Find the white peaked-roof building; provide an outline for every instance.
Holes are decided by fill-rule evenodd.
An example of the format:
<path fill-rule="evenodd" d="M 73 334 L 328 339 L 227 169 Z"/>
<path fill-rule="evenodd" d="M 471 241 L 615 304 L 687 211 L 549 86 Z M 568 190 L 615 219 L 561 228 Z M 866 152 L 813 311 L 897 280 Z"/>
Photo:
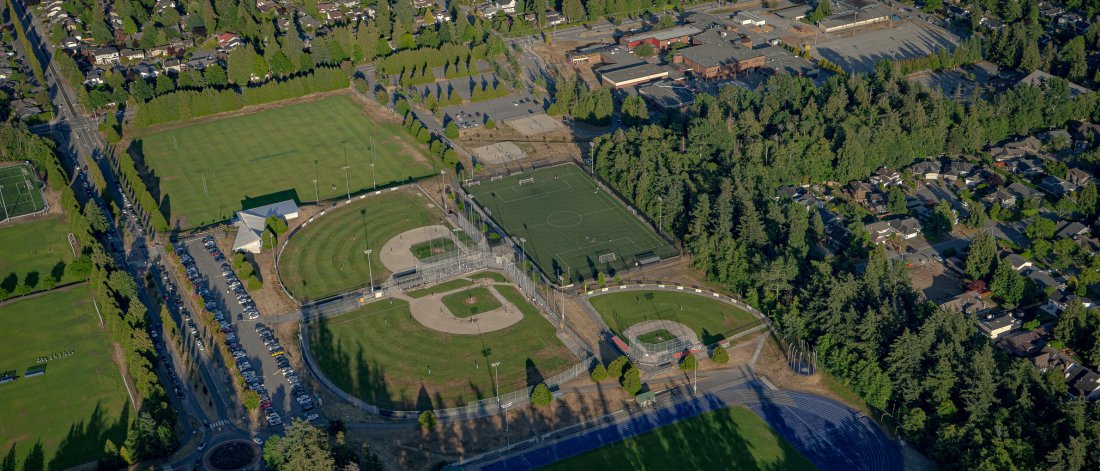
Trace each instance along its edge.
<path fill-rule="evenodd" d="M 262 236 L 264 232 L 266 219 L 271 216 L 277 216 L 289 221 L 298 217 L 299 208 L 292 199 L 267 205 L 237 212 L 235 225 L 239 228 L 233 246 L 233 251 L 246 251 L 252 253 L 260 253 L 262 246 Z"/>

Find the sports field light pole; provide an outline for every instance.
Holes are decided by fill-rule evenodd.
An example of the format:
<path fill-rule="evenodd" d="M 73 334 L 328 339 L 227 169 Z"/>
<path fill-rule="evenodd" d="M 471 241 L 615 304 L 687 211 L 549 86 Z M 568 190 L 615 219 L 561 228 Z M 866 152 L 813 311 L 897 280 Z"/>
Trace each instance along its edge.
<path fill-rule="evenodd" d="M 528 273 L 527 272 L 526 261 L 525 249 L 525 245 L 526 239 L 521 236 L 519 239 L 521 243 L 521 262 L 524 264 L 523 269 L 524 274 Z"/>
<path fill-rule="evenodd" d="M 441 194 L 441 199 L 443 203 L 444 207 L 445 213 L 448 212 L 447 203 L 445 194 L 443 194 L 443 190 L 442 186 L 440 190 Z M 443 181 L 443 185 L 446 185 L 446 170 L 442 168 L 441 173 Z"/>
<path fill-rule="evenodd" d="M 346 140 L 344 140 L 343 143 L 344 156 L 345 160 L 345 165 L 343 168 L 345 171 L 345 176 L 347 195 L 347 202 L 351 203 L 350 202 L 350 184 L 348 174 L 348 170 L 350 169 L 350 165 L 348 162 L 346 150 Z"/>
<path fill-rule="evenodd" d="M 564 313 L 564 299 L 563 295 L 564 289 L 564 276 L 560 274 L 558 275 L 559 281 L 559 295 L 561 314 L 561 324 L 560 328 L 564 329 L 565 314 Z"/>
<path fill-rule="evenodd" d="M 370 293 L 373 297 L 374 293 L 374 283 L 373 278 L 372 265 L 370 256 L 374 251 L 371 249 L 366 249 L 364 253 L 367 255 L 369 275 L 370 287 Z"/>
<path fill-rule="evenodd" d="M 376 191 L 377 189 L 377 182 L 375 168 L 375 153 L 374 140 L 372 135 L 371 138 L 371 155 L 372 159 L 370 164 L 372 172 L 373 189 Z"/>
<path fill-rule="evenodd" d="M 319 192 L 318 188 L 319 166 L 319 160 L 315 159 L 315 178 L 313 179 L 313 183 L 315 187 L 315 205 L 319 205 Z"/>

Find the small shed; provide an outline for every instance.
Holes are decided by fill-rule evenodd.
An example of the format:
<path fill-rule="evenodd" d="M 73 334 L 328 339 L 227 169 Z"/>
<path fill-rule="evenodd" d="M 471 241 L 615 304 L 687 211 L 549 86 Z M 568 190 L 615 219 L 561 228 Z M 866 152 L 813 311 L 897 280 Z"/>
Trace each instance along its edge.
<path fill-rule="evenodd" d="M 647 391 L 637 395 L 635 398 L 637 402 L 640 406 L 645 407 L 650 406 L 654 404 L 656 400 L 655 392 L 651 391 Z"/>

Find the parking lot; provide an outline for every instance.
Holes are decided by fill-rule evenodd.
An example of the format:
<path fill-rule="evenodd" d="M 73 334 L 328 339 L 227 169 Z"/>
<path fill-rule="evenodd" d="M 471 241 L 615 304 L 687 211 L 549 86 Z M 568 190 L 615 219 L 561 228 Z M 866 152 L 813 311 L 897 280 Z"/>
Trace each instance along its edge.
<path fill-rule="evenodd" d="M 272 331 L 257 320 L 260 316 L 254 304 L 231 269 L 231 262 L 213 244 L 212 240 L 193 239 L 182 245 L 193 260 L 191 266 L 198 275 L 197 282 L 193 281 L 207 304 L 207 309 L 213 312 L 227 338 L 227 344 L 234 358 L 226 367 L 238 369 L 248 382 L 250 387 L 260 395 L 265 418 L 269 426 L 279 426 L 294 416 L 307 417 L 315 412 L 311 396 L 301 383 L 296 373 L 291 367 L 285 351 Z"/>
<path fill-rule="evenodd" d="M 840 66 L 845 70 L 850 72 L 871 73 L 875 62 L 881 60 L 896 60 L 927 55 L 940 49 L 953 48 L 959 43 L 959 38 L 946 30 L 923 22 L 911 21 L 902 21 L 880 29 L 854 31 L 849 37 L 847 33 L 837 35 L 836 39 L 822 38 L 814 49 L 816 54 Z"/>
<path fill-rule="evenodd" d="M 482 126 L 487 119 L 493 119 L 498 125 L 503 121 L 514 118 L 542 113 L 543 111 L 541 102 L 526 92 L 522 93 L 515 93 L 506 97 L 444 108 L 444 113 L 448 121 L 453 119 L 460 129 L 467 129 Z"/>

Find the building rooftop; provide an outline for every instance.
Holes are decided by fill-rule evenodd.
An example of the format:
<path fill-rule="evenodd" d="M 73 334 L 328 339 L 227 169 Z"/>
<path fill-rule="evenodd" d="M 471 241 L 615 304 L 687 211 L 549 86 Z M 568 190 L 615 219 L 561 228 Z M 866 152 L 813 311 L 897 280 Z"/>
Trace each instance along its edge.
<path fill-rule="evenodd" d="M 1026 84 L 1036 86 L 1042 86 L 1052 79 L 1057 79 L 1059 78 L 1046 72 L 1040 70 L 1036 70 L 1019 81 L 1019 84 Z M 1092 90 L 1066 80 L 1071 92 L 1071 95 L 1090 93 Z"/>
<path fill-rule="evenodd" d="M 723 41 L 711 44 L 706 44 L 685 48 L 678 51 L 677 54 L 700 65 L 700 66 L 709 68 L 738 62 L 757 57 L 763 57 L 760 53 L 751 49 L 735 45 L 727 41 Z"/>
<path fill-rule="evenodd" d="M 628 43 L 652 38 L 656 40 L 661 41 L 687 36 L 693 36 L 702 32 L 698 28 L 691 26 L 677 26 L 674 27 L 640 33 L 624 37 L 623 40 Z"/>
<path fill-rule="evenodd" d="M 609 70 L 601 69 L 598 71 L 605 79 L 615 83 L 620 83 L 629 81 L 663 74 L 667 76 L 669 70 L 665 67 L 656 65 L 645 62 L 627 67 L 620 67 Z"/>

